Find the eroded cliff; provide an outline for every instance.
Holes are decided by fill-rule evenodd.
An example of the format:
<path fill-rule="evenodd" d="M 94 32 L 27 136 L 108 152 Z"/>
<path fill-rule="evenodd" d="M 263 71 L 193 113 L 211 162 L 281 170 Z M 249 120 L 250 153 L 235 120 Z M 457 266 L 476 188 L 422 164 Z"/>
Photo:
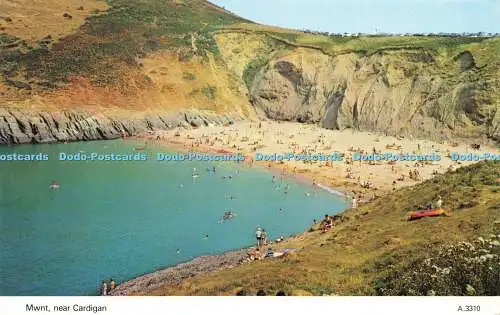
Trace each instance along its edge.
<path fill-rule="evenodd" d="M 327 129 L 342 129 L 349 128 L 381 132 L 392 135 L 411 135 L 424 138 L 443 139 L 454 137 L 481 139 L 488 137 L 498 141 L 500 137 L 500 108 L 498 75 L 491 75 L 491 68 L 499 65 L 498 61 L 481 60 L 479 65 L 472 52 L 463 51 L 453 56 L 427 49 L 382 49 L 374 53 L 352 52 L 329 54 L 321 50 L 297 45 L 289 45 L 277 51 L 273 50 L 275 39 L 261 39 L 269 43 L 267 47 L 257 47 L 253 56 L 246 51 L 240 51 L 244 59 L 252 59 L 249 64 L 260 65 L 257 69 L 246 68 L 255 72 L 248 83 L 250 100 L 260 114 L 272 119 L 316 123 Z M 227 62 L 242 61 L 232 51 L 225 54 Z M 226 39 L 219 42 L 235 41 L 239 38 L 235 35 L 222 34 Z M 499 42 L 492 44 L 497 50 Z M 241 40 L 249 35 L 241 34 Z"/>

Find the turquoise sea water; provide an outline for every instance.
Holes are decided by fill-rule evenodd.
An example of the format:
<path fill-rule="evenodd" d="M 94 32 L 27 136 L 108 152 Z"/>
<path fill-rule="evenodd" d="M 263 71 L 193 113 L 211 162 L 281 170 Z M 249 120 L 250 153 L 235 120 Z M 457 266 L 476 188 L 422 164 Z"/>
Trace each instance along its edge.
<path fill-rule="evenodd" d="M 263 169 L 246 167 L 233 162 L 157 162 L 154 152 L 165 151 L 158 148 L 145 150 L 150 156 L 150 160 L 133 162 L 58 162 L 58 152 L 108 152 L 131 153 L 138 144 L 121 140 L 49 145 L 28 145 L 10 148 L 0 148 L 0 154 L 17 153 L 47 153 L 51 159 L 42 162 L 0 161 L 0 295 L 94 295 L 101 280 L 112 278 L 120 282 L 142 274 L 185 261 L 201 255 L 218 253 L 254 244 L 254 230 L 258 226 L 265 228 L 272 239 L 303 231 L 311 225 L 313 219 L 319 219 L 326 213 L 340 212 L 345 206 L 344 200 L 322 190 L 315 190 L 311 186 L 288 181 L 288 194 L 284 193 L 285 182 L 271 182 L 272 174 Z M 237 215 L 233 220 L 220 223 L 224 211 L 232 211 Z M 52 179 L 61 183 L 58 190 L 48 189 Z M 194 180 L 191 175 L 194 167 L 201 175 Z M 205 170 L 216 166 L 215 174 Z M 231 175 L 232 180 L 221 178 Z"/>

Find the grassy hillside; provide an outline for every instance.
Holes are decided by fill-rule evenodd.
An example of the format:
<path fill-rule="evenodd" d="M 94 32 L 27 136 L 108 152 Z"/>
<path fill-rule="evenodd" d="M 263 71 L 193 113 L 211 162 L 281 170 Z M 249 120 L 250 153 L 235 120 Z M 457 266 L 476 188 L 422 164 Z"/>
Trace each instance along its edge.
<path fill-rule="evenodd" d="M 297 248 L 301 251 L 282 259 L 267 260 L 245 264 L 235 268 L 192 278 L 175 287 L 166 287 L 143 294 L 166 295 L 232 295 L 243 289 L 247 294 L 254 295 L 260 288 L 271 294 L 283 289 L 287 294 L 304 295 L 321 295 L 325 294 L 348 295 L 402 294 L 415 295 L 463 295 L 467 294 L 498 295 L 500 286 L 499 241 L 494 239 L 500 234 L 500 162 L 483 163 L 459 169 L 413 187 L 401 190 L 344 214 L 332 230 L 323 234 L 314 227 L 307 233 L 298 236 L 279 246 L 279 248 Z M 409 222 L 405 220 L 408 210 L 417 209 L 436 198 L 439 194 L 443 197 L 445 207 L 452 211 L 449 217 L 426 218 Z"/>
<path fill-rule="evenodd" d="M 3 1 L 0 5 L 0 79 L 0 107 L 36 110 L 89 109 L 101 112 L 110 110 L 165 111 L 191 107 L 225 112 L 232 111 L 249 116 L 248 101 L 234 77 L 217 58 L 218 48 L 212 35 L 213 31 L 224 25 L 247 21 L 203 0 L 157 0 L 135 1 L 113 0 L 106 1 L 88 0 L 66 2 L 58 0 L 50 0 L 44 10 L 37 10 L 28 2 Z M 51 27 L 40 29 L 40 24 Z M 24 11 L 24 20 L 19 18 Z"/>
<path fill-rule="evenodd" d="M 102 12 L 97 10 L 87 17 L 84 24 L 74 32 L 60 38 L 48 33 L 42 38 L 33 41 L 24 41 L 13 35 L 18 32 L 9 32 L 10 27 L 5 25 L 2 37 L 2 74 L 5 81 L 19 79 L 33 88 L 39 85 L 53 87 L 60 82 L 67 82 L 70 76 L 89 76 L 93 84 L 102 85 L 114 83 L 126 76 L 124 72 L 139 68 L 141 64 L 139 60 L 156 51 L 165 50 L 182 50 L 191 48 L 191 33 L 197 32 L 196 44 L 200 54 L 217 53 L 217 47 L 211 33 L 222 25 L 243 20 L 203 1 L 196 0 L 176 1 L 162 1 L 158 0 L 140 1 L 108 0 L 109 9 Z M 68 22 L 62 20 L 59 24 L 63 27 L 74 19 L 70 18 Z M 62 2 L 59 11 L 64 12 Z M 183 58 L 191 57 L 184 54 Z"/>

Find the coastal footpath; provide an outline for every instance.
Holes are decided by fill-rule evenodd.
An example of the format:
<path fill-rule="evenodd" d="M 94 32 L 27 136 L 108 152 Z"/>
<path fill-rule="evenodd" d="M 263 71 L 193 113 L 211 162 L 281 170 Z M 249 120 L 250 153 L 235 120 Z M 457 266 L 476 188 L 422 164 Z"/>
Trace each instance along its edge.
<path fill-rule="evenodd" d="M 97 114 L 87 111 L 36 112 L 27 113 L 19 111 L 0 109 L 0 145 L 22 144 L 29 143 L 48 143 L 115 139 L 124 136 L 133 136 L 150 131 L 161 130 L 166 130 L 178 127 L 192 127 L 226 125 L 242 119 L 241 117 L 228 115 L 219 115 L 206 111 L 186 110 L 173 113 L 153 114 L 136 118 L 122 114 L 107 115 Z"/>

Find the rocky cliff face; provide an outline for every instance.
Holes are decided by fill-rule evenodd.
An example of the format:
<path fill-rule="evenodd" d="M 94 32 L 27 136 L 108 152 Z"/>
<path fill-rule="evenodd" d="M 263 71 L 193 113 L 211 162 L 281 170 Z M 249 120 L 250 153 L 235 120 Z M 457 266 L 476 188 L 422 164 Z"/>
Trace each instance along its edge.
<path fill-rule="evenodd" d="M 362 130 L 377 131 L 392 135 L 410 135 L 438 140 L 453 137 L 483 139 L 487 136 L 500 142 L 500 104 L 491 91 L 499 83 L 482 76 L 481 69 L 476 66 L 472 54 L 465 52 L 455 57 L 451 63 L 444 64 L 432 54 L 418 50 L 381 51 L 371 55 L 362 55 L 358 53 L 349 53 L 330 56 L 317 50 L 297 48 L 287 54 L 269 59 L 255 77 L 250 88 L 250 100 L 261 114 L 272 119 L 316 123 L 325 128 L 332 129 L 352 128 Z"/>
<path fill-rule="evenodd" d="M 147 116 L 143 118 L 128 118 L 122 115 L 97 115 L 86 111 L 44 112 L 30 113 L 4 110 L 0 109 L 0 145 L 31 143 L 45 143 L 108 139 L 118 138 L 124 134 L 130 136 L 149 131 L 191 126 L 196 127 L 231 123 L 241 118 L 198 111 L 186 111 L 173 114 L 156 114 Z"/>
<path fill-rule="evenodd" d="M 123 133 L 132 135 L 149 130 L 162 129 L 183 125 L 204 125 L 227 122 L 228 117 L 190 111 L 173 114 L 145 114 L 140 110 L 180 110 L 187 107 L 206 109 L 247 117 L 255 117 L 255 113 L 266 118 L 316 124 L 329 129 L 352 129 L 381 132 L 390 135 L 405 135 L 436 140 L 459 137 L 481 142 L 489 138 L 500 143 L 500 60 L 495 52 L 500 50 L 500 40 L 465 46 L 455 45 L 453 49 L 429 48 L 379 48 L 370 52 L 346 46 L 341 49 L 330 43 L 327 49 L 285 40 L 269 33 L 225 31 L 214 36 L 218 49 L 217 56 L 209 55 L 208 61 L 181 61 L 165 52 L 144 61 L 144 72 L 150 80 L 150 90 L 145 90 L 141 85 L 134 90 L 120 89 L 133 96 L 129 99 L 116 98 L 104 88 L 79 84 L 65 88 L 66 98 L 54 104 L 48 99 L 39 108 L 56 107 L 74 99 L 78 101 L 69 108 L 87 108 L 86 103 L 94 103 L 105 109 L 110 108 L 123 110 L 126 103 L 140 118 L 92 113 L 85 111 L 34 112 L 13 110 L 37 102 L 38 94 L 33 92 L 26 100 L 21 99 L 12 106 L 0 99 L 0 144 L 36 143 L 117 138 Z M 357 43 L 373 41 L 374 48 L 381 46 L 375 39 L 360 39 Z M 161 90 L 161 97 L 151 91 Z M 4 94 L 0 81 L 0 96 Z"/>

